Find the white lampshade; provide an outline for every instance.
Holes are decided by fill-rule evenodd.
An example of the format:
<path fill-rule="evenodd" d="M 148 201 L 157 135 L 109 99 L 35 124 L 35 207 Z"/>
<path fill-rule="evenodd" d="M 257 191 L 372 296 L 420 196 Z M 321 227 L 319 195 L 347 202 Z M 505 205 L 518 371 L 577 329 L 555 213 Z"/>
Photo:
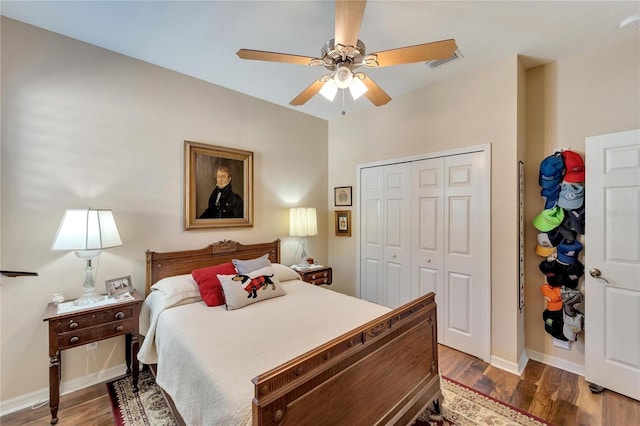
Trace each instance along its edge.
<path fill-rule="evenodd" d="M 321 88 L 319 93 L 329 101 L 333 101 L 337 93 L 338 89 L 333 79 L 330 79 L 326 81 L 326 82 Z"/>
<path fill-rule="evenodd" d="M 100 302 L 105 299 L 95 291 L 95 281 L 93 275 L 92 259 L 100 255 L 103 249 L 123 245 L 120 237 L 111 210 L 88 209 L 67 210 L 64 214 L 51 250 L 73 250 L 78 257 L 85 259 L 86 263 L 85 272 L 85 277 L 82 296 L 75 300 L 74 304 L 82 306 L 89 306 Z"/>
<path fill-rule="evenodd" d="M 302 237 L 318 235 L 316 209 L 314 208 L 290 208 L 290 226 L 289 235 Z"/>
<path fill-rule="evenodd" d="M 345 89 L 350 86 L 353 79 L 353 74 L 351 70 L 345 66 L 339 66 L 335 72 L 333 79 L 337 87 L 341 89 Z"/>
<path fill-rule="evenodd" d="M 368 88 L 360 78 L 356 77 L 355 77 L 349 87 L 350 92 L 354 100 L 356 100 L 369 90 L 368 89 Z"/>
<path fill-rule="evenodd" d="M 111 210 L 90 209 L 67 210 L 63 218 L 52 246 L 52 250 L 70 250 L 81 251 L 100 250 L 106 248 L 121 246 L 122 244 Z"/>

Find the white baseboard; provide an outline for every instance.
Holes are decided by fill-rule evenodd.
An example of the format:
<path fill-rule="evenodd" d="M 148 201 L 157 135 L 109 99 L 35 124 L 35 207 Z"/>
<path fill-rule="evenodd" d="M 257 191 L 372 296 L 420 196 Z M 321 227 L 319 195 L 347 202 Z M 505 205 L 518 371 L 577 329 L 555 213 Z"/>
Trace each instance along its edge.
<path fill-rule="evenodd" d="M 62 395 L 102 382 L 124 375 L 126 368 L 125 363 L 117 366 L 65 382 L 61 382 L 60 389 L 60 394 Z M 36 405 L 48 405 L 49 393 L 48 387 L 15 397 L 5 401 L 0 401 L 0 416 L 2 416 L 26 408 Z"/>
<path fill-rule="evenodd" d="M 529 349 L 526 350 L 530 359 L 567 371 L 579 375 L 584 376 L 585 372 L 585 368 L 584 365 L 578 364 L 564 360 L 560 358 L 551 356 L 540 352 Z"/>
<path fill-rule="evenodd" d="M 528 358 L 525 350 L 522 355 L 518 363 L 506 360 L 500 357 L 494 356 L 492 354 L 490 361 L 491 366 L 501 369 L 516 375 L 520 376 L 524 370 L 524 369 L 528 360 Z"/>

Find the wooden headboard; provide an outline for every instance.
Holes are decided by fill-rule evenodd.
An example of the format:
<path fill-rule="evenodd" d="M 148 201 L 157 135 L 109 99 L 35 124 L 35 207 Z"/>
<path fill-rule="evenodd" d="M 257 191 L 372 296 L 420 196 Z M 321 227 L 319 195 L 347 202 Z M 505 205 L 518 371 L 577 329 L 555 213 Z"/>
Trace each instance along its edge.
<path fill-rule="evenodd" d="M 202 249 L 178 251 L 174 252 L 160 252 L 146 251 L 146 271 L 145 296 L 151 292 L 151 285 L 164 278 L 177 275 L 188 274 L 195 269 L 229 262 L 233 259 L 245 260 L 259 257 L 268 253 L 270 262 L 280 263 L 280 240 L 278 239 L 272 242 L 246 245 L 230 240 L 224 240 L 210 245 Z"/>

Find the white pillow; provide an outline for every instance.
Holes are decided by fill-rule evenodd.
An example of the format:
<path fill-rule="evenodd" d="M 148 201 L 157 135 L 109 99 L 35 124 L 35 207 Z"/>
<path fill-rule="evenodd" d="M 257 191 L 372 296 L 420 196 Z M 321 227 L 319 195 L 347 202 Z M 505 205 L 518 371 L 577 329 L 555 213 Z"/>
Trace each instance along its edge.
<path fill-rule="evenodd" d="M 227 275 L 217 275 L 222 285 L 227 310 L 235 310 L 260 301 L 285 295 L 286 293 L 280 282 L 273 272 L 273 268 L 271 266 L 262 268 L 249 274 Z"/>
<path fill-rule="evenodd" d="M 198 286 L 191 274 L 186 274 L 163 278 L 151 286 L 151 290 L 160 292 L 162 294 L 165 301 L 165 306 L 168 307 L 172 306 L 188 299 L 194 299 L 193 302 L 202 300 Z"/>
<path fill-rule="evenodd" d="M 272 263 L 272 265 L 275 275 L 280 282 L 292 280 L 300 280 L 300 275 L 294 270 L 288 266 L 277 263 Z"/>
<path fill-rule="evenodd" d="M 250 274 L 251 272 L 271 265 L 268 255 L 269 254 L 265 254 L 257 258 L 246 260 L 232 259 L 232 262 L 238 274 Z"/>

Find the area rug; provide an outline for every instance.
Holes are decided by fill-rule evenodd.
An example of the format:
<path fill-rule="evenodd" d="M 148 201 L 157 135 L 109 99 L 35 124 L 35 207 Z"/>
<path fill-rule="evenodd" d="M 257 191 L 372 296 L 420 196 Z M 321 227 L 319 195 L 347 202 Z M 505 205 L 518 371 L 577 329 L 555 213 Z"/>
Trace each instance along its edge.
<path fill-rule="evenodd" d="M 153 374 L 150 370 L 142 370 L 139 375 L 138 385 L 139 389 L 138 393 L 133 393 L 132 380 L 130 376 L 117 379 L 107 383 L 108 390 L 111 403 L 115 426 L 173 426 L 177 425 L 165 399 L 155 382 Z"/>
<path fill-rule="evenodd" d="M 431 406 L 419 417 L 413 426 L 475 426 L 479 425 L 506 426 L 518 425 L 525 426 L 541 426 L 550 424 L 540 419 L 473 390 L 452 380 L 442 377 L 441 384 L 443 399 L 440 404 L 441 414 L 436 413 Z M 115 422 L 116 426 L 170 426 L 177 425 L 165 400 L 155 382 L 151 371 L 141 371 L 139 378 L 139 393 L 132 393 L 131 377 L 124 377 L 107 383 Z"/>
<path fill-rule="evenodd" d="M 466 426 L 486 425 L 497 426 L 517 425 L 526 426 L 550 426 L 550 424 L 532 415 L 481 393 L 445 377 L 441 377 L 441 388 L 443 399 L 440 404 L 440 414 L 436 413 L 431 405 L 419 418 L 413 426 L 447 426 L 451 425 Z"/>

